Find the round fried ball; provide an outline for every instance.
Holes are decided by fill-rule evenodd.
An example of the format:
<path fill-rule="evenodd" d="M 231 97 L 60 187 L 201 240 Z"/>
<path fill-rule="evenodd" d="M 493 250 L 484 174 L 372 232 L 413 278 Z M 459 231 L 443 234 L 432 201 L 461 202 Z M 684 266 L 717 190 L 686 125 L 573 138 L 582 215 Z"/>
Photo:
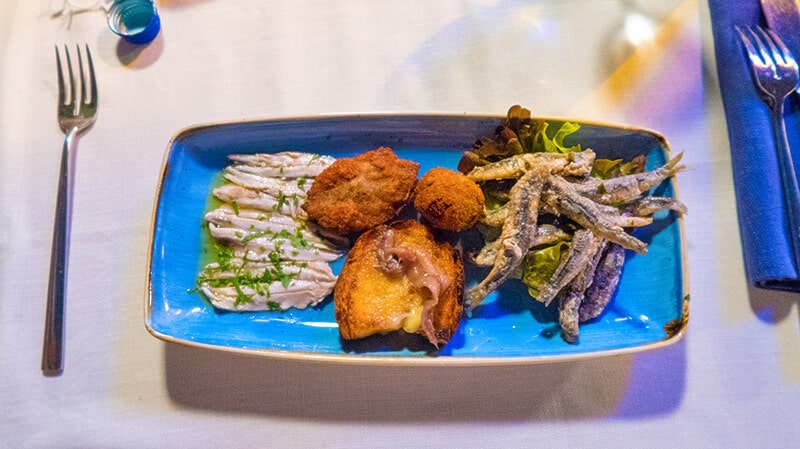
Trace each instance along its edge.
<path fill-rule="evenodd" d="M 445 168 L 433 168 L 423 175 L 418 182 L 414 192 L 414 205 L 417 210 L 432 226 L 442 230 L 459 231 L 472 227 L 482 216 L 484 211 L 484 196 L 479 186 L 462 174 Z"/>

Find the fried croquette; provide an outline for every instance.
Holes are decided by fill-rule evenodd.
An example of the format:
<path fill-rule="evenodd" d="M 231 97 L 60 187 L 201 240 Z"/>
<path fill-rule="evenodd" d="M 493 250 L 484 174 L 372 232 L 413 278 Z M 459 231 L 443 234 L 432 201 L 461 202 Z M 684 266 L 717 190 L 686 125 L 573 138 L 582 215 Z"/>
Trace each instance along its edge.
<path fill-rule="evenodd" d="M 390 148 L 382 147 L 351 158 L 340 158 L 315 178 L 302 207 L 312 219 L 324 228 L 341 235 L 364 231 L 386 222 L 395 217 L 408 201 L 416 181 L 419 169 L 419 163 L 398 158 Z"/>
<path fill-rule="evenodd" d="M 484 196 L 479 186 L 462 174 L 445 168 L 433 168 L 422 176 L 414 190 L 414 205 L 418 212 L 435 228 L 451 231 L 459 231 L 472 227 L 484 214 Z"/>
<path fill-rule="evenodd" d="M 362 234 L 348 254 L 334 290 L 335 315 L 342 338 L 350 340 L 402 330 L 406 332 L 420 334 L 437 347 L 446 344 L 454 334 L 460 322 L 463 311 L 464 273 L 460 253 L 447 242 L 437 242 L 429 228 L 412 220 L 407 220 L 391 225 L 380 225 Z"/>

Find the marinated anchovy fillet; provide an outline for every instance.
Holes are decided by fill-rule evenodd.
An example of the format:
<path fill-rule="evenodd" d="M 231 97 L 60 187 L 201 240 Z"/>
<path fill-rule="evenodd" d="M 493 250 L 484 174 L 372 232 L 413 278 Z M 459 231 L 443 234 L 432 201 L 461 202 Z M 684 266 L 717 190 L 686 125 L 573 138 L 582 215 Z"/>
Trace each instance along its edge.
<path fill-rule="evenodd" d="M 248 189 L 239 185 L 229 183 L 213 189 L 213 195 L 222 201 L 237 207 L 243 207 L 255 209 L 268 212 L 275 212 L 282 214 L 300 218 L 305 218 L 307 215 L 291 198 L 287 199 L 286 196 L 275 196 L 261 191 Z"/>
<path fill-rule="evenodd" d="M 248 250 L 248 259 L 260 260 L 272 253 L 294 260 L 318 260 L 332 261 L 338 259 L 341 255 L 341 251 L 321 242 L 307 241 L 302 232 L 292 233 L 283 231 L 275 233 L 263 234 L 257 231 L 246 231 L 239 228 L 219 227 L 211 225 L 209 229 L 212 236 L 219 241 L 224 243 L 233 249 L 235 254 L 243 254 L 242 250 Z"/>
<path fill-rule="evenodd" d="M 224 202 L 219 207 L 206 213 L 204 217 L 211 235 L 218 244 L 217 260 L 207 265 L 197 277 L 198 288 L 216 308 L 234 311 L 283 310 L 290 308 L 305 308 L 318 303 L 332 292 L 336 279 L 327 262 L 340 258 L 348 242 L 343 238 L 322 232 L 316 224 L 307 221 L 307 217 L 301 206 L 314 177 L 334 162 L 332 157 L 292 152 L 270 154 L 230 155 L 232 164 L 225 168 L 224 175 L 227 183 L 213 190 L 213 195 Z"/>
<path fill-rule="evenodd" d="M 228 158 L 234 162 L 234 166 L 243 171 L 265 177 L 291 177 L 295 178 L 306 177 L 315 177 L 335 161 L 334 157 L 302 152 L 284 152 L 272 154 L 259 153 L 255 154 L 234 154 Z"/>
<path fill-rule="evenodd" d="M 331 292 L 337 279 L 327 263 L 320 261 L 298 262 L 281 262 L 277 263 L 248 261 L 238 258 L 231 261 L 231 265 L 222 270 L 219 263 L 208 264 L 201 275 L 205 279 L 199 288 L 210 300 L 215 307 L 227 310 L 249 311 L 268 310 L 284 310 L 291 307 L 304 308 L 309 305 L 309 297 L 324 297 Z"/>
<path fill-rule="evenodd" d="M 306 192 L 307 188 L 304 184 L 304 178 L 271 178 L 245 172 L 236 167 L 230 166 L 225 168 L 224 173 L 225 179 L 235 184 L 254 190 L 261 191 L 277 198 L 283 197 L 292 202 L 298 203 L 300 197 L 304 197 Z"/>

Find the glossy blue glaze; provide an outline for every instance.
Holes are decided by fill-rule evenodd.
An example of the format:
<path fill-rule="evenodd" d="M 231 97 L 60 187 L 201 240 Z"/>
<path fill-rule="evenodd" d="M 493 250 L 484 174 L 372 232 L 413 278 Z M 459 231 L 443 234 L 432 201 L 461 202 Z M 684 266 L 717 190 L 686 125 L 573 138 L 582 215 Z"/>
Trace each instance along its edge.
<path fill-rule="evenodd" d="M 628 252 L 623 275 L 613 301 L 599 318 L 581 327 L 579 344 L 569 345 L 561 339 L 553 309 L 549 310 L 529 297 L 522 283 L 510 281 L 465 319 L 449 344 L 437 352 L 408 336 L 383 336 L 350 343 L 340 340 L 330 297 L 314 309 L 279 312 L 235 313 L 215 311 L 200 294 L 192 291 L 196 276 L 203 262 L 204 236 L 202 217 L 210 196 L 210 190 L 231 153 L 271 152 L 294 150 L 345 157 L 382 146 L 391 146 L 400 157 L 420 162 L 420 174 L 436 166 L 455 168 L 464 149 L 468 149 L 478 137 L 492 134 L 502 117 L 382 115 L 366 115 L 231 123 L 194 127 L 178 133 L 168 147 L 154 216 L 146 325 L 155 336 L 171 341 L 226 349 L 296 357 L 337 356 L 343 360 L 402 359 L 438 356 L 440 362 L 450 359 L 526 361 L 561 359 L 638 349 L 671 342 L 678 337 L 665 333 L 665 324 L 682 318 L 685 289 L 680 221 L 674 213 L 660 212 L 654 224 L 635 233 L 650 245 L 646 257 Z M 648 154 L 648 170 L 663 164 L 669 155 L 664 139 L 649 131 L 583 123 L 575 138 L 586 148 L 593 148 L 600 157 L 629 159 L 638 154 Z M 468 265 L 467 275 L 473 283 L 486 272 Z M 659 187 L 659 195 L 674 196 L 673 180 Z M 341 260 L 334 267 L 337 273 Z"/>

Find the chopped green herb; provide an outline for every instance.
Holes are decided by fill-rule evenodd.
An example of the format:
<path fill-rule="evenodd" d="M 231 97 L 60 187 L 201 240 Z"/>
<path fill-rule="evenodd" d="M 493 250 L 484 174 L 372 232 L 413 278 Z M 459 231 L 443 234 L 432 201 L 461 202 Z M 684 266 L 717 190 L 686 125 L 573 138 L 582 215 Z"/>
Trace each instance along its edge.
<path fill-rule="evenodd" d="M 284 228 L 273 236 L 273 240 L 280 238 L 288 240 L 293 248 L 300 249 L 309 249 L 310 245 L 307 240 L 303 238 L 302 234 L 302 230 L 299 229 L 293 234 Z"/>
<path fill-rule="evenodd" d="M 272 231 L 268 229 L 260 231 L 254 232 L 253 232 L 249 234 L 242 239 L 243 242 L 248 242 L 257 238 L 267 236 L 273 233 L 273 231 Z"/>
<path fill-rule="evenodd" d="M 279 303 L 278 303 L 274 301 L 267 301 L 266 306 L 267 304 L 267 310 L 273 312 L 281 311 L 282 310 Z"/>
<path fill-rule="evenodd" d="M 281 212 L 283 208 L 287 203 L 286 202 L 286 198 L 283 192 L 284 191 L 279 191 L 278 194 L 277 201 L 274 207 L 273 206 L 273 210 L 277 212 Z"/>

